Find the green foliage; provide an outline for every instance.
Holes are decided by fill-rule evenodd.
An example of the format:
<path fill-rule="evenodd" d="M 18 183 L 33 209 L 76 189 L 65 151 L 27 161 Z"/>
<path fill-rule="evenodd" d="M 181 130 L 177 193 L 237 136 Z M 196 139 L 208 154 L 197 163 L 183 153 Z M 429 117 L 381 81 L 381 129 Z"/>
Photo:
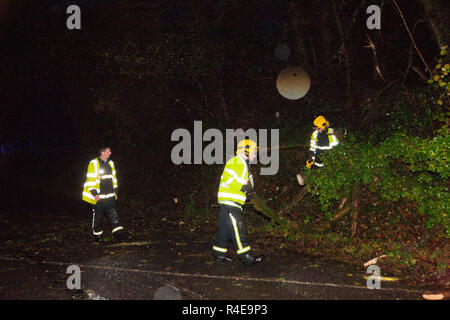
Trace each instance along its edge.
<path fill-rule="evenodd" d="M 450 196 L 448 188 L 448 179 L 450 175 L 450 154 L 449 150 L 450 142 L 450 133 L 445 127 L 434 138 L 420 138 L 398 133 L 377 144 L 356 142 L 350 142 L 340 145 L 327 154 L 322 156 L 325 167 L 319 170 L 312 170 L 308 172 L 311 192 L 314 194 L 318 193 L 317 198 L 326 216 L 331 217 L 337 200 L 351 196 L 354 185 L 359 184 L 363 187 L 366 193 L 377 199 L 397 203 L 404 201 L 416 202 L 418 213 L 427 215 L 426 227 L 441 226 L 446 229 L 446 237 L 450 237 L 450 220 L 448 215 L 450 211 Z"/>
<path fill-rule="evenodd" d="M 440 57 L 435 67 L 435 74 L 427 81 L 431 86 L 438 91 L 439 95 L 438 99 L 435 100 L 438 105 L 445 105 L 447 108 L 445 115 L 447 118 L 450 114 L 448 109 L 449 105 L 450 91 L 450 83 L 448 75 L 450 71 L 450 59 L 447 53 L 447 46 L 442 46 L 440 53 Z"/>

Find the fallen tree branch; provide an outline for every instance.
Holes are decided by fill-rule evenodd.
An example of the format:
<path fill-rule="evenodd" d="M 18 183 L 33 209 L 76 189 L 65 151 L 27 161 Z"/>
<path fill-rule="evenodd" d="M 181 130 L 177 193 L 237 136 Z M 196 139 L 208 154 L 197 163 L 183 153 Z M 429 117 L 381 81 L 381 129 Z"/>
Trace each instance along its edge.
<path fill-rule="evenodd" d="M 279 215 L 280 215 L 289 210 L 300 202 L 305 196 L 308 192 L 308 190 L 305 186 L 294 198 L 291 202 L 284 207 L 278 214 Z"/>
<path fill-rule="evenodd" d="M 358 215 L 359 209 L 359 197 L 360 189 L 359 184 L 354 185 L 354 189 L 352 197 L 352 210 L 353 214 L 352 219 L 352 223 L 350 236 L 352 239 L 356 232 L 357 222 Z"/>
<path fill-rule="evenodd" d="M 359 200 L 359 195 L 360 189 L 358 183 L 354 187 L 352 195 L 352 202 L 345 205 L 348 198 L 346 197 L 342 198 L 339 205 L 337 209 L 337 213 L 332 217 L 331 221 L 327 221 L 321 226 L 314 229 L 317 231 L 324 231 L 330 229 L 332 224 L 344 217 L 347 213 L 353 212 L 353 219 L 351 233 L 351 237 L 353 236 L 356 230 L 356 223 L 358 214 Z"/>
<path fill-rule="evenodd" d="M 267 217 L 273 222 L 281 226 L 285 226 L 285 222 L 280 218 L 278 214 L 265 204 L 265 203 L 261 197 L 256 194 L 254 194 L 252 200 L 251 198 L 250 202 L 255 210 L 262 213 Z"/>
<path fill-rule="evenodd" d="M 376 264 L 379 259 L 381 258 L 385 258 L 388 256 L 384 255 L 382 255 L 380 256 L 370 260 L 363 264 L 365 265 L 362 266 L 366 267 L 370 266 L 368 265 Z"/>
<path fill-rule="evenodd" d="M 338 212 L 333 216 L 332 221 L 335 222 L 340 219 L 344 216 L 351 211 L 353 205 L 349 204 L 348 205 L 343 208 L 343 209 Z"/>

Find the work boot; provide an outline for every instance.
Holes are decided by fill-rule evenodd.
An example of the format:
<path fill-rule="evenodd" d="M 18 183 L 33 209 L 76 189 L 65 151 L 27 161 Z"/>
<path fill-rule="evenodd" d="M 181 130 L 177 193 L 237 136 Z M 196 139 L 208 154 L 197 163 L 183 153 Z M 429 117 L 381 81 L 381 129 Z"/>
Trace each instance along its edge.
<path fill-rule="evenodd" d="M 228 257 L 224 254 L 219 254 L 213 253 L 213 258 L 215 262 L 226 263 L 233 263 L 234 261 L 234 259 L 230 257 Z"/>
<path fill-rule="evenodd" d="M 304 186 L 304 181 L 303 177 L 299 174 L 296 175 L 297 179 L 297 180 L 300 186 Z"/>
<path fill-rule="evenodd" d="M 128 237 L 127 232 L 122 229 L 112 233 L 115 241 L 118 242 L 124 242 L 126 241 Z"/>
<path fill-rule="evenodd" d="M 263 261 L 265 257 L 262 255 L 257 256 L 255 257 L 248 253 L 243 253 L 245 254 L 240 254 L 239 257 L 243 264 L 248 267 L 249 266 L 253 264 L 259 263 Z"/>

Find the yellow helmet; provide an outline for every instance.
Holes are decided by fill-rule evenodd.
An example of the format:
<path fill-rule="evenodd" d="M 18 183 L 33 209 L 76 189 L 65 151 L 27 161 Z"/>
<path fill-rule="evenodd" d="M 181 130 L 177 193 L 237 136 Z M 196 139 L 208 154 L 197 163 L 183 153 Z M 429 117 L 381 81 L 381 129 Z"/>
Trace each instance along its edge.
<path fill-rule="evenodd" d="M 256 142 L 252 141 L 254 140 L 247 139 L 246 139 L 239 141 L 236 153 L 243 153 L 248 156 L 255 150 L 258 149 Z"/>
<path fill-rule="evenodd" d="M 329 123 L 324 116 L 318 116 L 313 122 L 315 129 L 320 128 L 324 130 L 329 126 Z"/>

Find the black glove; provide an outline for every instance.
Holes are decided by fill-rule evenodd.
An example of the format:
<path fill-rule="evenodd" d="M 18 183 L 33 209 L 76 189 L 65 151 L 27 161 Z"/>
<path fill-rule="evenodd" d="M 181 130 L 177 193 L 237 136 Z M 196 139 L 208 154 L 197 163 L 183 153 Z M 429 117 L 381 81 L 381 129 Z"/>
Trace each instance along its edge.
<path fill-rule="evenodd" d="M 251 193 L 249 192 L 253 189 L 252 188 L 250 184 L 245 184 L 247 185 L 242 185 L 241 189 L 239 190 L 242 192 L 246 194 Z"/>

